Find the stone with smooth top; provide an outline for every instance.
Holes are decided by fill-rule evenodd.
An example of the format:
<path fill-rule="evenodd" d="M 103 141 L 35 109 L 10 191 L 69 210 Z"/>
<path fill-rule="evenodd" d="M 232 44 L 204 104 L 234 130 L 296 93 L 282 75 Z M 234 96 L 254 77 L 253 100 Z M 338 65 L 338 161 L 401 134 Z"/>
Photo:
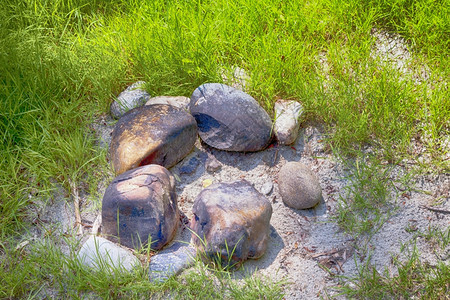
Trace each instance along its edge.
<path fill-rule="evenodd" d="M 102 203 L 102 233 L 109 239 L 131 248 L 138 249 L 151 241 L 151 249 L 158 250 L 172 240 L 178 227 L 180 217 L 175 189 L 175 180 L 173 176 L 167 169 L 158 165 L 147 165 L 126 172 L 116 177 L 107 188 Z"/>
<path fill-rule="evenodd" d="M 140 264 L 138 258 L 133 255 L 131 251 L 127 250 L 104 238 L 95 236 L 91 236 L 82 246 L 77 255 L 80 262 L 89 267 L 99 269 L 103 266 L 107 265 L 113 268 L 122 268 L 126 270 L 131 271 Z"/>
<path fill-rule="evenodd" d="M 197 126 L 194 118 L 187 112 L 182 109 L 170 105 L 160 104 L 155 104 L 136 108 L 128 112 L 117 122 L 113 131 L 110 147 L 111 162 L 117 175 L 134 168 L 149 164 L 158 164 L 168 168 L 173 166 L 187 156 L 193 148 L 197 138 Z"/>
<path fill-rule="evenodd" d="M 280 145 L 289 145 L 295 142 L 296 138 L 297 138 L 300 124 L 299 121 L 301 115 L 303 111 L 303 107 L 300 103 L 296 101 L 292 101 L 278 100 L 275 104 L 275 118 L 274 127 L 275 135 Z"/>
<path fill-rule="evenodd" d="M 219 257 L 223 266 L 237 266 L 249 258 L 257 259 L 263 255 L 267 248 L 270 229 L 270 220 L 272 213 L 272 207 L 268 199 L 261 194 L 247 180 L 241 180 L 228 183 L 220 183 L 211 185 L 203 190 L 194 201 L 193 210 L 194 217 L 192 221 L 192 240 L 197 248 L 202 252 L 207 260 L 214 260 Z"/>
<path fill-rule="evenodd" d="M 148 100 L 145 104 L 145 105 L 164 104 L 170 105 L 187 110 L 188 110 L 190 100 L 188 97 L 182 96 L 156 96 L 158 97 L 153 97 Z"/>
<path fill-rule="evenodd" d="M 322 190 L 317 176 L 305 164 L 298 162 L 287 162 L 280 170 L 278 176 L 278 185 L 282 199 L 286 206 L 296 209 L 306 209 L 311 208 L 318 204 L 322 198 Z"/>
<path fill-rule="evenodd" d="M 196 120 L 198 125 L 200 138 L 207 144 L 212 147 L 223 150 L 232 151 L 251 152 L 265 149 L 269 144 L 272 138 L 272 123 L 271 119 L 264 109 L 260 106 L 254 98 L 244 92 L 223 84 L 215 83 L 207 83 L 198 87 L 192 94 L 190 104 L 190 111 Z"/>
<path fill-rule="evenodd" d="M 195 248 L 186 244 L 180 243 L 182 242 L 177 242 L 168 248 L 163 250 L 152 256 L 149 266 L 149 278 L 151 282 L 163 282 L 171 277 L 176 275 L 180 273 L 185 269 L 193 265 L 196 256 L 196 252 Z"/>

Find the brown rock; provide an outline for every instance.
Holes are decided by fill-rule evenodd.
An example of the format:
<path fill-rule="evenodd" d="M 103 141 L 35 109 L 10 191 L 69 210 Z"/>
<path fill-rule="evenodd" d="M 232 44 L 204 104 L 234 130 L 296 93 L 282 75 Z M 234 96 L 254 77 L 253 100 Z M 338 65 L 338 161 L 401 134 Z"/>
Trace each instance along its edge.
<path fill-rule="evenodd" d="M 102 233 L 110 240 L 135 249 L 148 243 L 148 238 L 151 237 L 151 249 L 159 250 L 173 238 L 179 221 L 179 216 L 175 188 L 175 179 L 167 169 L 158 165 L 148 165 L 128 171 L 116 177 L 107 188 L 102 203 Z"/>
<path fill-rule="evenodd" d="M 149 164 L 158 164 L 170 168 L 184 158 L 192 149 L 195 143 L 197 136 L 197 127 L 195 119 L 188 113 L 182 109 L 170 105 L 156 104 L 136 108 L 125 114 L 117 123 L 113 131 L 110 149 L 111 160 L 116 174 L 120 174 L 128 170 L 141 166 Z"/>
<path fill-rule="evenodd" d="M 272 210 L 271 203 L 248 182 L 244 180 L 234 182 L 214 184 L 203 190 L 197 197 L 193 206 L 194 219 L 192 223 L 193 241 L 199 250 L 205 253 L 205 257 L 213 260 L 219 257 L 223 266 L 238 265 L 248 258 L 260 258 L 266 250 L 269 237 L 270 221 Z"/>
<path fill-rule="evenodd" d="M 296 209 L 307 209 L 316 206 L 322 198 L 322 190 L 317 176 L 305 165 L 299 162 L 287 162 L 280 170 L 278 176 L 278 183 L 281 196 L 284 203 L 289 207 Z"/>

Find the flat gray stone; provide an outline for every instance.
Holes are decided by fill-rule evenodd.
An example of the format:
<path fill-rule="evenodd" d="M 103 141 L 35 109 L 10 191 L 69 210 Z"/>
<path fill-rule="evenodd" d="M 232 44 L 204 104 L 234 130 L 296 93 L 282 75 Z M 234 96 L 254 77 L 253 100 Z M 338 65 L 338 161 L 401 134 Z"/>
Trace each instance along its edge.
<path fill-rule="evenodd" d="M 144 105 L 150 97 L 150 94 L 141 88 L 146 83 L 143 81 L 138 81 L 127 88 L 121 93 L 119 95 L 116 100 L 112 103 L 110 108 L 111 114 L 114 118 L 118 119 L 124 115 L 128 111 L 134 108 Z"/>
<path fill-rule="evenodd" d="M 188 97 L 182 96 L 156 96 L 158 97 L 153 97 L 148 100 L 145 105 L 162 104 L 172 105 L 173 106 L 184 109 L 184 110 L 188 110 L 188 108 L 190 100 Z"/>
<path fill-rule="evenodd" d="M 185 269 L 193 265 L 195 260 L 196 252 L 195 248 L 186 244 L 180 242 L 176 242 L 170 247 L 161 251 L 152 257 L 149 266 L 149 278 L 151 282 L 163 282 L 173 276 L 177 275 Z"/>
<path fill-rule="evenodd" d="M 127 250 L 104 238 L 95 236 L 91 236 L 83 245 L 77 254 L 77 258 L 85 265 L 89 267 L 99 269 L 106 265 L 116 268 L 121 268 L 130 271 L 139 265 L 140 261 L 133 255 L 131 251 Z"/>
<path fill-rule="evenodd" d="M 289 145 L 295 142 L 298 135 L 299 125 L 300 125 L 299 120 L 301 115 L 303 111 L 303 107 L 300 103 L 296 101 L 292 101 L 278 100 L 275 104 L 275 118 L 274 127 L 275 135 L 280 145 Z"/>
<path fill-rule="evenodd" d="M 271 181 L 267 181 L 269 182 L 264 183 L 261 188 L 260 191 L 261 193 L 265 195 L 269 195 L 272 192 L 273 188 L 273 183 Z"/>

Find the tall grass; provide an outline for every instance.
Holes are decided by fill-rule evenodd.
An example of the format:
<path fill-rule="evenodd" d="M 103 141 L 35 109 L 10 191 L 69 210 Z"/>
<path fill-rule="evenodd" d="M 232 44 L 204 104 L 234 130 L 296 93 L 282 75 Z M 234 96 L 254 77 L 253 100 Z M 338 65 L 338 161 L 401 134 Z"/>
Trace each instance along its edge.
<path fill-rule="evenodd" d="M 70 191 L 69 182 L 92 184 L 90 175 L 95 168 L 101 168 L 104 161 L 104 152 L 97 148 L 88 126 L 97 115 L 107 112 L 112 98 L 132 81 L 145 80 L 151 95 L 190 95 L 197 86 L 205 82 L 222 81 L 221 71 L 238 66 L 246 70 L 250 77 L 248 91 L 270 112 L 277 98 L 300 100 L 304 105 L 307 113 L 304 119 L 325 122 L 331 131 L 329 143 L 343 154 L 354 154 L 367 144 L 376 146 L 382 159 L 394 162 L 416 153 L 410 142 L 420 143 L 431 156 L 437 170 L 448 169 L 449 161 L 444 159 L 449 150 L 444 142 L 449 136 L 450 104 L 447 83 L 449 49 L 449 9 L 445 1 L 398 1 L 326 0 L 272 2 L 265 0 L 204 1 L 122 0 L 107 1 L 69 0 L 4 0 L 0 12 L 0 168 L 0 240 L 4 249 L 13 246 L 12 235 L 26 226 L 24 219 L 36 193 L 50 194 L 56 183 Z M 410 61 L 411 74 L 404 74 L 373 56 L 375 38 L 370 34 L 374 28 L 403 36 L 407 41 L 414 60 Z M 422 68 L 428 70 L 429 81 L 417 81 L 416 77 Z"/>

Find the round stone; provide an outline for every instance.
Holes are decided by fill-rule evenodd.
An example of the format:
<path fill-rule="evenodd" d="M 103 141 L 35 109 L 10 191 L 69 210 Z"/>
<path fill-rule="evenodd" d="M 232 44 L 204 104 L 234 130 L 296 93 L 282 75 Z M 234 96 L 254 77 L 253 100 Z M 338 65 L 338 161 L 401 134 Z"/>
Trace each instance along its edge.
<path fill-rule="evenodd" d="M 214 260 L 220 257 L 220 263 L 224 266 L 238 265 L 248 258 L 260 258 L 266 250 L 269 237 L 272 208 L 270 202 L 248 182 L 243 180 L 233 182 L 213 184 L 206 188 L 199 194 L 194 202 L 193 209 L 194 218 L 192 224 L 193 233 L 192 238 L 195 245 L 209 259 Z"/>
<path fill-rule="evenodd" d="M 147 165 L 126 172 L 116 177 L 106 189 L 102 202 L 102 233 L 110 240 L 135 249 L 150 243 L 152 249 L 158 250 L 171 241 L 176 232 L 179 220 L 179 216 L 175 188 L 175 180 L 171 173 L 163 167 L 158 165 Z"/>
<path fill-rule="evenodd" d="M 278 176 L 278 185 L 283 202 L 289 207 L 296 209 L 307 209 L 316 206 L 322 198 L 322 190 L 317 176 L 305 165 L 299 162 L 287 162 L 280 170 Z"/>
<path fill-rule="evenodd" d="M 272 123 L 270 117 L 254 98 L 244 92 L 223 84 L 213 83 L 208 83 L 200 86 L 192 93 L 190 104 L 190 111 L 197 122 L 201 139 L 210 146 L 221 150 L 250 152 L 265 149 L 269 144 L 272 138 Z"/>
<path fill-rule="evenodd" d="M 117 175 L 129 170 L 141 166 L 149 164 L 158 164 L 168 168 L 173 166 L 184 158 L 192 149 L 195 143 L 197 136 L 197 126 L 194 118 L 188 113 L 182 109 L 170 105 L 156 104 L 136 108 L 128 112 L 117 122 L 113 131 L 110 147 L 111 162 Z"/>

